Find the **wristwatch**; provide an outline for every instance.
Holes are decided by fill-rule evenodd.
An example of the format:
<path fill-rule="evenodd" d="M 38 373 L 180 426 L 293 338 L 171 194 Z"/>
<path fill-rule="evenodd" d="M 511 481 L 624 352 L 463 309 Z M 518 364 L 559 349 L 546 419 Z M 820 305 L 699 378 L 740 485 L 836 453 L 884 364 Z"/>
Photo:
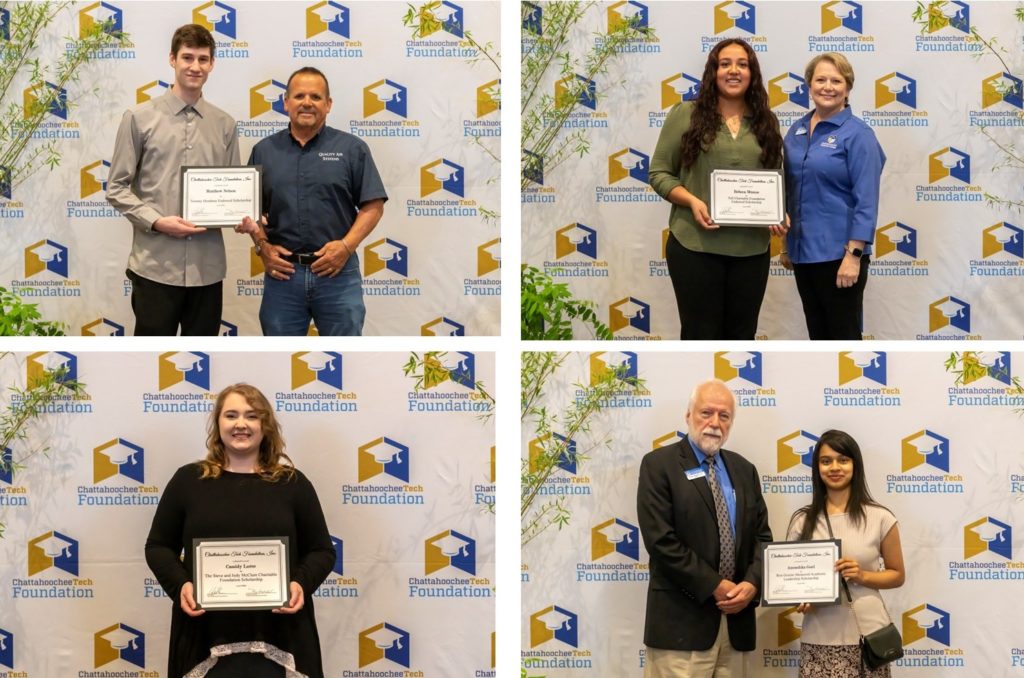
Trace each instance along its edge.
<path fill-rule="evenodd" d="M 257 255 L 261 255 L 262 247 L 270 241 L 266 238 L 262 238 L 255 243 L 254 250 Z"/>
<path fill-rule="evenodd" d="M 847 252 L 856 257 L 859 258 L 863 255 L 863 249 L 858 247 L 851 247 L 847 245 L 845 249 Z"/>

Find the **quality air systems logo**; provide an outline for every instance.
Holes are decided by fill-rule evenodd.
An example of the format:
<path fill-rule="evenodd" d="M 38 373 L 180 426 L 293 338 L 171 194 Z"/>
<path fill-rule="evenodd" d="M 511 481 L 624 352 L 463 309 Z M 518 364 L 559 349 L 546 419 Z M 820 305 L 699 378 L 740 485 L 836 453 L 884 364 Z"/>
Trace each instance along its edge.
<path fill-rule="evenodd" d="M 961 359 L 965 376 L 961 385 L 950 386 L 947 390 L 947 407 L 980 407 L 1019 408 L 1024 407 L 1024 398 L 1020 395 L 1013 370 L 1011 353 L 1006 351 L 963 352 Z"/>
<path fill-rule="evenodd" d="M 409 577 L 408 582 L 408 597 L 416 599 L 421 598 L 492 598 L 493 592 L 490 579 L 477 575 L 477 557 L 476 540 L 464 533 L 449 529 L 430 537 L 424 541 L 424 577 Z"/>
<path fill-rule="evenodd" d="M 980 581 L 989 587 L 1002 585 L 1016 587 L 1008 590 L 1017 590 L 1024 578 L 1024 562 L 1013 560 L 1013 530 L 1011 524 L 990 516 L 985 516 L 963 526 L 963 561 L 949 561 L 949 581 L 954 582 Z"/>
<path fill-rule="evenodd" d="M 905 656 L 893 663 L 899 667 L 929 668 L 933 669 L 949 667 L 964 668 L 967 658 L 964 649 L 951 646 L 951 613 L 929 603 L 925 603 L 903 612 L 901 619 L 901 626 Z"/>
<path fill-rule="evenodd" d="M 650 156 L 632 147 L 627 147 L 608 155 L 608 183 L 595 186 L 595 203 L 650 202 L 662 202 L 661 196 L 657 195 L 649 184 Z"/>
<path fill-rule="evenodd" d="M 588 561 L 580 561 L 575 564 L 576 573 L 575 578 L 576 583 L 589 582 L 603 582 L 620 583 L 649 581 L 649 564 L 639 562 L 640 536 L 638 527 L 620 518 L 614 517 L 590 527 L 590 557 Z"/>
<path fill-rule="evenodd" d="M 143 632 L 123 623 L 118 623 L 94 633 L 94 668 L 98 668 L 119 660 L 140 668 L 145 669 L 145 636 Z"/>
<path fill-rule="evenodd" d="M 145 485 L 145 452 L 143 447 L 123 438 L 114 438 L 94 448 L 92 457 L 93 475 L 92 485 L 78 485 L 76 496 L 77 506 L 156 506 L 159 500 L 159 487 L 152 485 Z"/>
<path fill-rule="evenodd" d="M 360 137 L 402 137 L 413 138 L 421 136 L 421 120 L 409 117 L 409 95 L 407 87 L 397 81 L 384 77 L 363 87 L 363 97 L 362 118 L 349 120 L 350 133 Z"/>
<path fill-rule="evenodd" d="M 289 412 L 315 414 L 330 413 L 358 413 L 359 405 L 357 392 L 346 389 L 344 378 L 343 355 L 337 352 L 310 351 L 293 353 L 290 357 L 290 391 L 278 391 L 274 393 L 273 405 L 276 412 Z"/>
<path fill-rule="evenodd" d="M 478 213 L 476 200 L 466 198 L 466 172 L 462 166 L 446 158 L 441 157 L 420 167 L 420 199 L 406 199 L 406 216 L 412 218 L 435 217 L 475 217 Z"/>
<path fill-rule="evenodd" d="M 950 442 L 948 438 L 930 429 L 924 429 L 902 438 L 900 445 L 900 473 L 886 475 L 886 493 L 891 494 L 961 494 L 965 492 L 963 475 L 951 473 Z"/>
<path fill-rule="evenodd" d="M 425 358 L 425 375 L 422 389 L 408 392 L 407 397 L 407 411 L 419 413 L 488 412 L 493 411 L 493 404 L 486 393 L 477 388 L 476 377 L 476 355 L 469 352 L 436 352 L 427 354 Z"/>
<path fill-rule="evenodd" d="M 579 620 L 577 614 L 566 608 L 556 605 L 551 605 L 529 615 L 529 650 L 522 650 L 523 667 L 531 671 L 542 669 L 593 669 L 591 650 L 579 647 Z M 536 649 L 542 645 L 545 649 Z"/>
<path fill-rule="evenodd" d="M 776 445 L 776 474 L 765 473 L 761 475 L 762 494 L 810 494 L 812 490 L 811 477 L 811 466 L 814 448 L 820 437 L 816 435 L 800 428 L 778 439 Z"/>
<path fill-rule="evenodd" d="M 765 387 L 763 376 L 763 356 L 761 352 L 731 351 L 727 352 L 715 352 L 713 362 L 714 377 L 729 384 L 738 405 L 742 407 L 777 407 L 776 390 L 772 387 Z"/>
<path fill-rule="evenodd" d="M 212 33 L 216 41 L 215 46 L 215 56 L 216 60 L 229 59 L 250 59 L 249 42 L 238 39 L 239 16 L 235 8 L 225 3 L 216 0 L 199 5 L 192 10 L 192 22 L 202 26 Z"/>
<path fill-rule="evenodd" d="M 361 41 L 352 39 L 352 28 L 353 20 L 351 8 L 331 0 L 324 0 L 305 7 L 305 40 L 292 40 L 291 45 L 291 58 L 296 59 L 358 59 L 364 56 Z"/>
<path fill-rule="evenodd" d="M 545 273 L 552 277 L 561 278 L 609 278 L 609 269 L 607 260 L 599 258 L 600 235 L 595 228 L 580 222 L 573 222 L 559 228 L 554 233 L 554 260 L 544 260 L 543 265 Z"/>
<path fill-rule="evenodd" d="M 409 632 L 387 622 L 383 622 L 358 632 L 358 660 L 360 669 L 374 663 L 386 661 L 406 669 L 411 668 L 411 638 Z M 397 675 L 413 675 L 407 671 Z"/>
<path fill-rule="evenodd" d="M 931 153 L 927 158 L 928 170 L 928 185 L 915 185 L 915 202 L 983 202 L 984 193 L 980 186 L 971 184 L 971 159 L 969 154 L 954 147 L 945 147 Z"/>
<path fill-rule="evenodd" d="M 343 484 L 342 489 L 342 503 L 346 505 L 425 505 L 423 485 L 411 483 L 411 471 L 410 448 L 396 439 L 382 435 L 359 446 L 356 453 L 357 463 L 357 484 Z"/>
<path fill-rule="evenodd" d="M 808 51 L 813 53 L 830 52 L 848 53 L 853 52 L 875 52 L 875 36 L 864 33 L 865 8 L 861 3 L 839 0 L 833 0 L 820 4 L 820 33 L 808 35 L 807 40 Z"/>

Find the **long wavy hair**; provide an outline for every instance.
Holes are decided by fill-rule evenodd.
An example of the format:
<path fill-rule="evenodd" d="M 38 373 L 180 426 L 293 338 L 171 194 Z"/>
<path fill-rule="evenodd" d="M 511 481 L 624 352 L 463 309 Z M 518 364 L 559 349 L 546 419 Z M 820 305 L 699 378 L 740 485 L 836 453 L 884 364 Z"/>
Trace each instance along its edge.
<path fill-rule="evenodd" d="M 850 458 L 853 462 L 853 468 L 847 512 L 853 525 L 858 526 L 865 522 L 865 506 L 884 507 L 873 499 L 868 489 L 865 478 L 863 456 L 857 442 L 847 433 L 837 430 L 828 430 L 821 435 L 813 450 L 811 466 L 812 490 L 811 504 L 797 510 L 791 518 L 790 526 L 802 516 L 804 520 L 799 537 L 800 541 L 811 539 L 816 525 L 826 508 L 827 488 L 821 476 L 819 461 L 822 447 L 826 445 L 839 454 Z"/>
<path fill-rule="evenodd" d="M 718 109 L 719 93 L 717 82 L 719 55 L 724 48 L 733 45 L 740 45 L 746 51 L 750 73 L 750 82 L 744 96 L 747 111 L 752 117 L 751 128 L 761 149 L 760 161 L 763 167 L 774 168 L 781 164 L 783 142 L 778 121 L 770 107 L 759 64 L 753 48 L 744 40 L 737 38 L 721 40 L 710 52 L 705 67 L 699 92 L 688 130 L 683 134 L 681 142 L 681 159 L 684 169 L 692 167 L 700 153 L 709 150 L 724 119 Z"/>
<path fill-rule="evenodd" d="M 240 394 L 255 411 L 261 423 L 262 435 L 256 466 L 256 474 L 266 481 L 275 482 L 282 478 L 290 479 L 295 473 L 292 461 L 285 452 L 285 445 L 281 432 L 281 428 L 267 399 L 261 391 L 255 387 L 244 383 L 237 383 L 224 388 L 218 395 L 207 426 L 207 457 L 199 462 L 202 469 L 201 478 L 217 478 L 225 468 L 227 460 L 223 442 L 220 434 L 219 421 L 227 396 L 233 393 Z"/>

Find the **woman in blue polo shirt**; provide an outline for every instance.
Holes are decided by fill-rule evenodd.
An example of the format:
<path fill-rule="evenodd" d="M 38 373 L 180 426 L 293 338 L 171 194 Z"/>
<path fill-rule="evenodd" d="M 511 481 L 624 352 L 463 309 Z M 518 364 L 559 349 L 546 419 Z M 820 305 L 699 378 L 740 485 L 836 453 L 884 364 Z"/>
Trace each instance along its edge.
<path fill-rule="evenodd" d="M 863 294 L 867 279 L 870 250 L 876 226 L 881 172 L 886 158 L 871 128 L 861 119 L 854 117 L 848 103 L 848 95 L 854 84 L 854 73 L 846 57 L 836 53 L 824 53 L 813 58 L 804 72 L 815 108 L 791 127 L 784 140 L 784 160 L 787 194 L 787 210 L 792 224 L 780 260 L 785 267 L 793 270 L 803 307 L 810 339 L 861 339 L 863 323 Z"/>

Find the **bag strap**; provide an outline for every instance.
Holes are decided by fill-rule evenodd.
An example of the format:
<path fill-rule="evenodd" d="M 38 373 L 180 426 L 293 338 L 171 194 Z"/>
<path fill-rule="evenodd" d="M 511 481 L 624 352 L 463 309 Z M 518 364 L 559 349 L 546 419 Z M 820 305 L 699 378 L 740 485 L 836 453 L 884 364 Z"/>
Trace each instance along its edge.
<path fill-rule="evenodd" d="M 840 574 L 840 582 L 850 603 L 850 607 L 860 634 L 863 638 L 865 634 L 862 628 L 853 603 L 852 598 L 848 584 L 845 579 Z M 827 511 L 827 506 L 824 506 L 823 512 L 830 539 L 835 539 Z M 891 619 L 891 615 L 889 615 L 888 610 L 883 597 L 879 592 L 879 597 L 881 601 L 887 617 Z"/>

